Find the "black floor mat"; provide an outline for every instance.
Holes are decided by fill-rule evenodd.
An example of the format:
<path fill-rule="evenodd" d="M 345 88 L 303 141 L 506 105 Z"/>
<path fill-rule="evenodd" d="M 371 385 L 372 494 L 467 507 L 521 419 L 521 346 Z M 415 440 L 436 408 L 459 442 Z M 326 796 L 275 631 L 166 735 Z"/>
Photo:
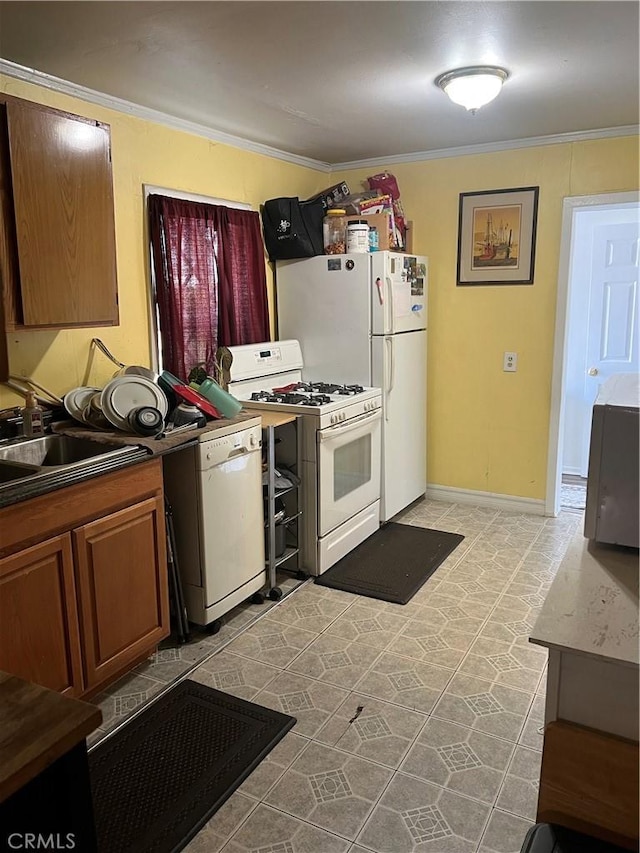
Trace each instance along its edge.
<path fill-rule="evenodd" d="M 89 755 L 91 781 L 99 852 L 104 853 L 169 853 L 181 850 L 203 825 L 295 723 L 294 718 L 186 679 L 179 683 L 114 735 L 100 744 Z"/>
<path fill-rule="evenodd" d="M 405 605 L 430 576 L 464 538 L 461 534 L 451 533 L 390 522 L 382 527 L 327 571 L 315 579 L 316 584 Z"/>

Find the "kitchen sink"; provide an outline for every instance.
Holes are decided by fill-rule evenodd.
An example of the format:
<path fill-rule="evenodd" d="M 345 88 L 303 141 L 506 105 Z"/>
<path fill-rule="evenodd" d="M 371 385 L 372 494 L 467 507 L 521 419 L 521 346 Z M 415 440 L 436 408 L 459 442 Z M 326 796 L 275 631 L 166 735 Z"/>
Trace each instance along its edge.
<path fill-rule="evenodd" d="M 38 472 L 38 468 L 20 465 L 16 465 L 8 462 L 0 465 L 0 484 L 10 483 L 23 478 L 32 476 Z"/>
<path fill-rule="evenodd" d="M 2 505 L 2 496 L 9 489 L 13 495 L 16 488 L 21 489 L 21 480 L 30 489 L 40 483 L 61 482 L 70 483 L 69 477 L 77 476 L 83 478 L 109 470 L 119 463 L 120 458 L 145 456 L 140 447 L 101 443 L 90 439 L 60 435 L 47 435 L 42 437 L 13 441 L 0 447 L 0 505 Z"/>
<path fill-rule="evenodd" d="M 61 435 L 49 435 L 42 437 L 25 440 L 0 449 L 0 460 L 15 462 L 41 467 L 62 466 L 73 465 L 106 454 L 110 454 L 114 451 L 127 450 L 119 445 L 101 443 L 82 438 L 78 438 Z"/>

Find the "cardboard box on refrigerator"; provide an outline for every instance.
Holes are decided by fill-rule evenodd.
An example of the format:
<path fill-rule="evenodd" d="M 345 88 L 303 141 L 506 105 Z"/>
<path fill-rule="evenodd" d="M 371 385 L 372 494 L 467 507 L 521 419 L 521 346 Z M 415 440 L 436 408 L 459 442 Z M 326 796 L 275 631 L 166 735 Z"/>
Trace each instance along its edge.
<path fill-rule="evenodd" d="M 349 215 L 345 217 L 347 222 L 352 221 L 366 220 L 370 227 L 376 227 L 378 234 L 379 250 L 385 250 L 402 251 L 403 247 L 397 245 L 393 222 L 393 215 L 385 213 L 378 214 L 365 214 Z"/>

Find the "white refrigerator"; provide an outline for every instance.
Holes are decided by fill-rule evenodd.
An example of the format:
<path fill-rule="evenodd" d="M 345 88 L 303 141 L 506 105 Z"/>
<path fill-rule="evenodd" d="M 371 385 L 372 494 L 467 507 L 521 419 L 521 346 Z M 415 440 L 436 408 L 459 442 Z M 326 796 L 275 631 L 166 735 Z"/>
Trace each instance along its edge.
<path fill-rule="evenodd" d="M 420 256 L 382 251 L 366 254 L 324 255 L 311 258 L 276 262 L 276 297 L 279 339 L 295 338 L 300 341 L 304 361 L 303 378 L 309 381 L 321 381 L 381 387 L 383 395 L 381 501 L 381 521 L 386 521 L 426 492 L 426 400 L 428 258 Z"/>

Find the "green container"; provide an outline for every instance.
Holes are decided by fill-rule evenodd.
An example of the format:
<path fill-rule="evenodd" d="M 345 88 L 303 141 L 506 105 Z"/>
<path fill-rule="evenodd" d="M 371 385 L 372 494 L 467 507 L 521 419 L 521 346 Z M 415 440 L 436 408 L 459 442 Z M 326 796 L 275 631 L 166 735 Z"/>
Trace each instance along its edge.
<path fill-rule="evenodd" d="M 212 403 L 225 418 L 233 418 L 240 412 L 242 405 L 238 400 L 226 391 L 213 379 L 208 376 L 199 386 L 195 383 L 190 383 L 190 385 Z"/>

